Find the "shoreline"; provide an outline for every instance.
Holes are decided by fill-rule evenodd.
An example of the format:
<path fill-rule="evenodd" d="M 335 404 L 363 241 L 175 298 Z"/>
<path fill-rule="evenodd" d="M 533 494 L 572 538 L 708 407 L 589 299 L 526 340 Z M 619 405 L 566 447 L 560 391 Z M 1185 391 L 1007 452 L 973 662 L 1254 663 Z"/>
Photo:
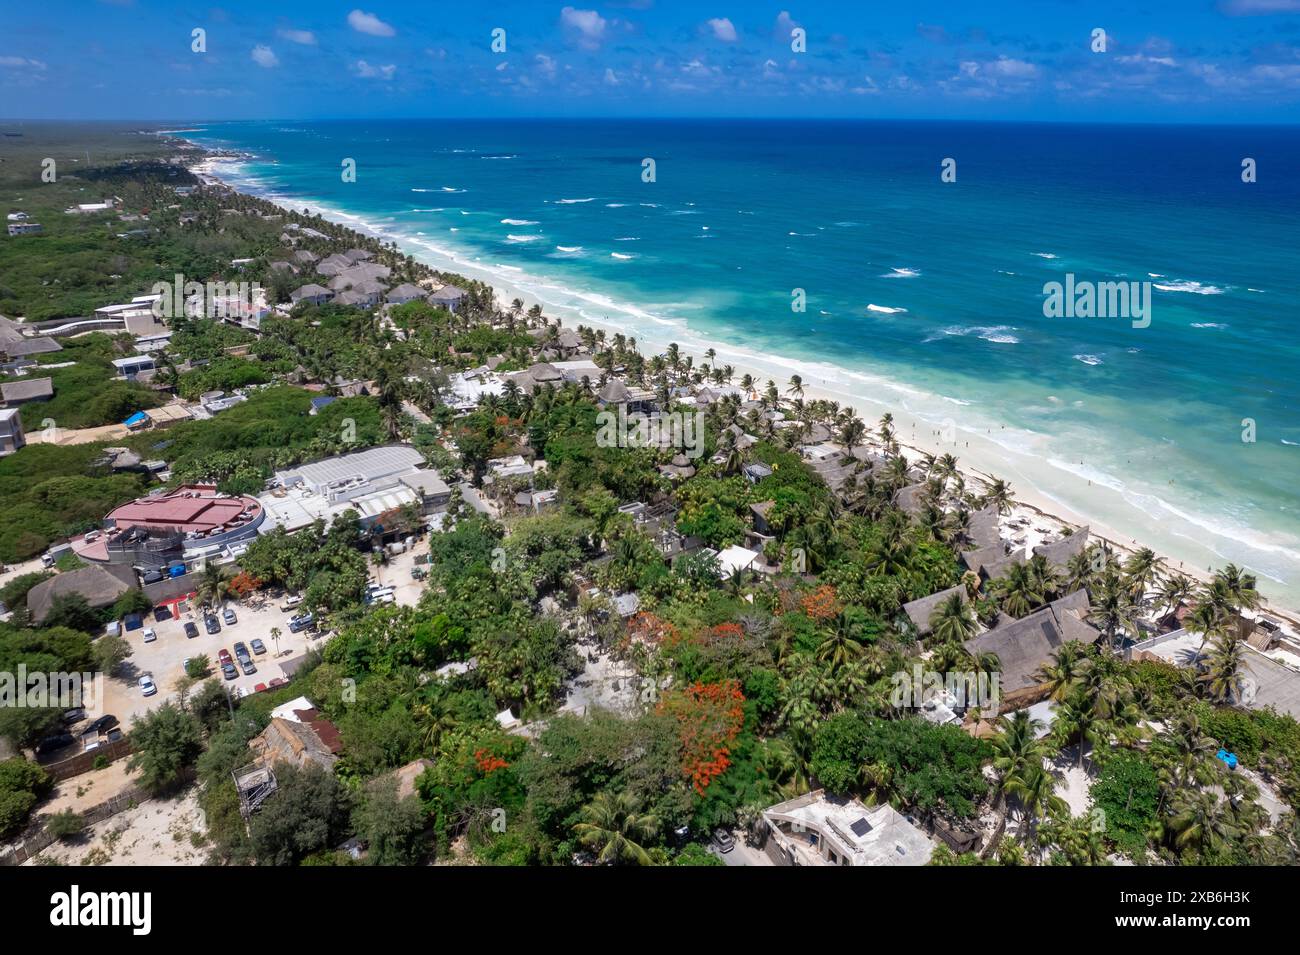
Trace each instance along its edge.
<path fill-rule="evenodd" d="M 1126 532 L 1055 496 L 1027 473 L 1031 455 L 1020 455 L 1026 461 L 1016 463 L 1013 452 L 993 438 L 993 429 L 966 428 L 949 417 L 936 429 L 935 422 L 899 403 L 853 390 L 871 385 L 901 394 L 920 392 L 902 383 L 808 359 L 756 356 L 739 345 L 686 333 L 686 325 L 648 318 L 663 325 L 662 332 L 620 324 L 605 315 L 594 319 L 586 310 L 606 303 L 633 316 L 641 310 L 592 297 L 581 304 L 552 302 L 533 289 L 513 284 L 466 252 L 438 248 L 431 242 L 370 226 L 363 217 L 319 203 L 260 193 L 237 181 L 231 181 L 214 168 L 223 164 L 240 165 L 256 160 L 249 152 L 217 149 L 172 133 L 165 134 L 203 152 L 203 158 L 190 164 L 193 172 L 216 179 L 235 191 L 259 198 L 287 211 L 309 208 L 324 219 L 372 237 L 394 242 L 411 257 L 441 271 L 460 273 L 490 286 L 500 303 L 520 298 L 527 307 L 537 304 L 553 320 L 562 316 L 566 325 L 584 324 L 608 333 L 633 336 L 644 355 L 662 353 L 671 342 L 698 363 L 709 361 L 703 353 L 710 347 L 717 353 L 712 364 L 733 366 L 736 378 L 750 373 L 758 386 L 772 379 L 783 392 L 791 374 L 801 375 L 805 399 L 835 400 L 842 407 L 854 407 L 870 430 L 867 446 L 877 446 L 873 424 L 886 412 L 893 414 L 895 434 L 900 448 L 913 453 L 954 454 L 967 481 L 984 487 L 992 474 L 1012 484 L 1013 509 L 1001 519 L 1006 540 L 1012 539 L 1008 523 L 1029 518 L 1032 530 L 1026 548 L 1041 539 L 1056 539 L 1063 527 L 1088 527 L 1090 535 L 1106 542 L 1122 557 L 1143 546 L 1143 538 Z M 1174 557 L 1169 547 L 1151 546 L 1168 571 L 1177 571 L 1197 581 L 1209 580 L 1213 574 L 1187 558 Z M 1300 615 L 1260 587 L 1265 611 L 1300 628 Z M 1127 504 L 1126 495 L 1088 479 L 1087 488 L 1116 494 Z M 1204 544 L 1200 545 L 1214 556 L 1212 566 L 1221 567 L 1230 561 Z M 1043 536 L 1031 525 L 1044 522 L 1055 525 Z M 957 441 L 942 441 L 940 431 L 957 431 Z M 859 380 L 851 383 L 827 378 L 842 379 L 846 373 Z M 1250 569 L 1265 582 L 1275 580 Z"/>

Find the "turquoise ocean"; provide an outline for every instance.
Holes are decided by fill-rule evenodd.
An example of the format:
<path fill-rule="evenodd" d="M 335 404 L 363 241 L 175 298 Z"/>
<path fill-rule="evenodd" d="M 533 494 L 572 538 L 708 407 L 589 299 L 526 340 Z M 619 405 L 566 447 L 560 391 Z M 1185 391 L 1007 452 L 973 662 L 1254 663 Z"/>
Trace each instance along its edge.
<path fill-rule="evenodd" d="M 237 187 L 383 236 L 432 265 L 483 280 L 565 319 L 624 331 L 649 350 L 671 342 L 785 385 L 791 373 L 871 420 L 891 409 L 904 441 L 944 437 L 961 460 L 1009 479 L 1017 490 L 1062 515 L 1090 520 L 1201 570 L 1233 561 L 1259 575 L 1261 589 L 1284 607 L 1300 608 L 1300 131 L 1295 128 L 873 122 L 513 119 L 222 123 L 180 132 L 194 143 L 243 153 L 213 170 Z M 1150 282 L 1150 324 L 1142 329 L 1126 318 L 1044 317 L 1044 285 L 1071 275 L 1079 282 Z M 343 181 L 343 160 L 356 160 L 356 182 Z M 1256 182 L 1241 181 L 1245 158 L 1254 159 Z M 955 159 L 956 180 L 942 181 L 942 162 Z M 796 288 L 807 298 L 803 312 L 791 308 Z M 654 182 L 643 181 L 646 158 L 654 161 Z"/>

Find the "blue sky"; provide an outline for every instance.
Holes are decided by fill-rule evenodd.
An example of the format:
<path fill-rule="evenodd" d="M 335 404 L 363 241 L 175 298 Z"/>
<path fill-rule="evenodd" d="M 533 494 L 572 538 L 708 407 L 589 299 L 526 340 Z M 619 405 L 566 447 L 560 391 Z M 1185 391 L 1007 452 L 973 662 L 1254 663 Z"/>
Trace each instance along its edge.
<path fill-rule="evenodd" d="M 778 3 L 681 0 L 439 2 L 229 2 L 216 6 L 145 0 L 44 0 L 36 3 L 7 2 L 0 12 L 0 115 L 9 118 L 192 119 L 479 116 L 768 116 L 1155 121 L 1295 122 L 1300 116 L 1300 0 L 1139 0 L 1132 2 L 1053 0 L 894 0 L 790 0 Z M 806 53 L 791 50 L 791 31 L 806 31 Z M 1106 52 L 1092 52 L 1092 32 L 1106 30 Z M 492 51 L 492 31 L 505 30 L 505 53 Z M 206 31 L 206 51 L 192 51 L 194 29 Z"/>

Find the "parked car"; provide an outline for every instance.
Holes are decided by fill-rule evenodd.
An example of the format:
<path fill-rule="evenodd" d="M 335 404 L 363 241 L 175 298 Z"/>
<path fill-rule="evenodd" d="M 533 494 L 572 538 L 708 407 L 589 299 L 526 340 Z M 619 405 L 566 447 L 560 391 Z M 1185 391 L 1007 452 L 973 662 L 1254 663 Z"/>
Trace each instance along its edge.
<path fill-rule="evenodd" d="M 154 617 L 156 622 L 162 622 L 171 619 L 173 615 L 170 607 L 166 605 L 160 605 L 154 608 Z"/>
<path fill-rule="evenodd" d="M 289 627 L 291 631 L 296 633 L 309 628 L 314 624 L 314 616 L 309 612 L 293 617 L 289 622 Z"/>
<path fill-rule="evenodd" d="M 184 625 L 184 631 L 187 638 L 196 638 L 200 635 L 198 629 L 195 623 L 191 622 L 186 622 Z"/>
<path fill-rule="evenodd" d="M 222 618 L 226 626 L 230 626 L 237 623 L 237 617 L 235 611 L 230 608 L 225 608 L 222 613 Z"/>
<path fill-rule="evenodd" d="M 282 611 L 287 612 L 293 610 L 301 604 L 303 599 L 301 595 L 289 595 L 285 600 L 281 607 Z"/>
<path fill-rule="evenodd" d="M 150 674 L 146 674 L 140 677 L 139 684 L 142 695 L 148 697 L 157 693 L 157 688 Z"/>
<path fill-rule="evenodd" d="M 227 681 L 237 679 L 238 672 L 233 664 L 234 663 L 224 663 L 221 667 L 223 676 Z"/>
<path fill-rule="evenodd" d="M 151 570 L 141 574 L 141 580 L 144 585 L 148 585 L 160 582 L 163 578 L 163 574 L 157 570 Z"/>
<path fill-rule="evenodd" d="M 119 728 L 114 728 L 107 733 L 107 741 L 111 743 L 119 741 L 123 738 L 123 731 Z"/>
<path fill-rule="evenodd" d="M 83 731 L 83 735 L 92 734 L 97 735 L 119 725 L 119 719 L 113 715 L 109 714 L 100 717 L 94 721 Z"/>
<path fill-rule="evenodd" d="M 221 648 L 218 653 L 219 664 L 222 666 L 233 663 L 232 657 L 229 651 L 225 648 Z"/>
<path fill-rule="evenodd" d="M 242 670 L 245 675 L 251 675 L 257 672 L 255 664 L 249 659 L 240 661 L 240 665 Z"/>
<path fill-rule="evenodd" d="M 268 682 L 268 688 L 276 688 L 287 685 L 288 681 L 282 677 L 277 677 Z"/>
<path fill-rule="evenodd" d="M 267 651 L 265 645 L 262 640 L 255 638 L 250 641 L 250 647 L 253 653 L 259 655 L 265 654 Z"/>
<path fill-rule="evenodd" d="M 142 633 L 143 642 L 148 643 L 157 641 L 157 633 L 151 628 L 145 628 Z"/>
<path fill-rule="evenodd" d="M 254 688 L 254 692 L 257 693 L 263 692 L 267 689 L 267 685 L 264 683 L 257 683 Z"/>
<path fill-rule="evenodd" d="M 732 833 L 720 827 L 714 830 L 712 836 L 712 845 L 721 853 L 729 853 L 735 848 L 735 841 Z"/>
<path fill-rule="evenodd" d="M 59 750 L 73 743 L 75 739 L 71 734 L 63 733 L 47 737 L 38 742 L 35 748 L 35 752 L 39 755 L 42 755 Z"/>
<path fill-rule="evenodd" d="M 247 646 L 242 642 L 236 642 L 233 646 L 234 655 L 241 664 L 252 659 Z"/>
<path fill-rule="evenodd" d="M 220 620 L 213 614 L 206 614 L 204 617 L 204 623 L 207 634 L 214 635 L 220 632 L 221 628 Z"/>
<path fill-rule="evenodd" d="M 86 714 L 83 708 L 78 707 L 65 711 L 62 715 L 62 721 L 67 725 L 74 725 L 80 722 L 86 718 Z"/>

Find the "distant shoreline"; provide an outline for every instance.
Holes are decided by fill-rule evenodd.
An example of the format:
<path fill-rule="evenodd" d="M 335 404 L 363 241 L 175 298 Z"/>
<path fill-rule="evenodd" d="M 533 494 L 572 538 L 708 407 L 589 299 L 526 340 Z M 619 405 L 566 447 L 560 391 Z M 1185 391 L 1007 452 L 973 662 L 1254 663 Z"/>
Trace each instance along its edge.
<path fill-rule="evenodd" d="M 933 425 L 879 399 L 837 390 L 828 380 L 810 378 L 805 367 L 753 361 L 749 356 L 736 357 L 737 347 L 720 340 L 688 345 L 676 342 L 682 354 L 692 356 L 697 364 L 708 360 L 702 352 L 710 346 L 717 352 L 713 365 L 731 364 L 737 378 L 750 373 L 760 391 L 768 379 L 774 380 L 784 395 L 790 374 L 802 374 L 805 398 L 837 401 L 841 407 L 855 406 L 869 430 L 867 446 L 876 444 L 874 425 L 880 413 L 891 412 L 899 448 L 916 453 L 951 454 L 958 459 L 962 475 L 983 487 L 992 473 L 1011 482 L 1015 507 L 1002 524 L 1031 515 L 1054 524 L 1053 537 L 1063 528 L 1088 528 L 1091 537 L 1105 541 L 1122 557 L 1145 545 L 1140 536 L 1123 532 L 1053 498 L 1016 469 L 997 466 L 1004 451 L 991 441 L 982 442 L 977 431 L 959 429 L 959 441 L 945 444 L 928 431 Z M 169 131 L 168 135 L 204 152 L 206 158 L 193 164 L 193 170 L 218 180 L 237 192 L 259 198 L 289 212 L 308 207 L 325 219 L 365 235 L 404 245 L 398 237 L 364 227 L 356 217 L 321 204 L 256 193 L 216 173 L 213 164 L 246 162 L 255 157 L 246 150 L 220 150 Z M 552 316 L 567 307 L 549 303 L 487 271 L 454 259 L 443 261 L 428 250 L 403 248 L 404 252 L 434 268 L 474 278 L 491 287 L 500 303 L 520 298 L 528 308 L 535 304 Z M 607 332 L 635 336 L 642 354 L 662 353 L 673 339 L 671 331 L 662 336 L 647 337 L 645 330 L 582 316 L 581 323 Z M 1152 546 L 1165 568 L 1201 582 L 1211 579 L 1213 574 Z M 1263 586 L 1264 611 L 1300 628 L 1300 614 L 1269 598 Z M 875 418 L 861 407 L 864 402 L 878 409 Z"/>

